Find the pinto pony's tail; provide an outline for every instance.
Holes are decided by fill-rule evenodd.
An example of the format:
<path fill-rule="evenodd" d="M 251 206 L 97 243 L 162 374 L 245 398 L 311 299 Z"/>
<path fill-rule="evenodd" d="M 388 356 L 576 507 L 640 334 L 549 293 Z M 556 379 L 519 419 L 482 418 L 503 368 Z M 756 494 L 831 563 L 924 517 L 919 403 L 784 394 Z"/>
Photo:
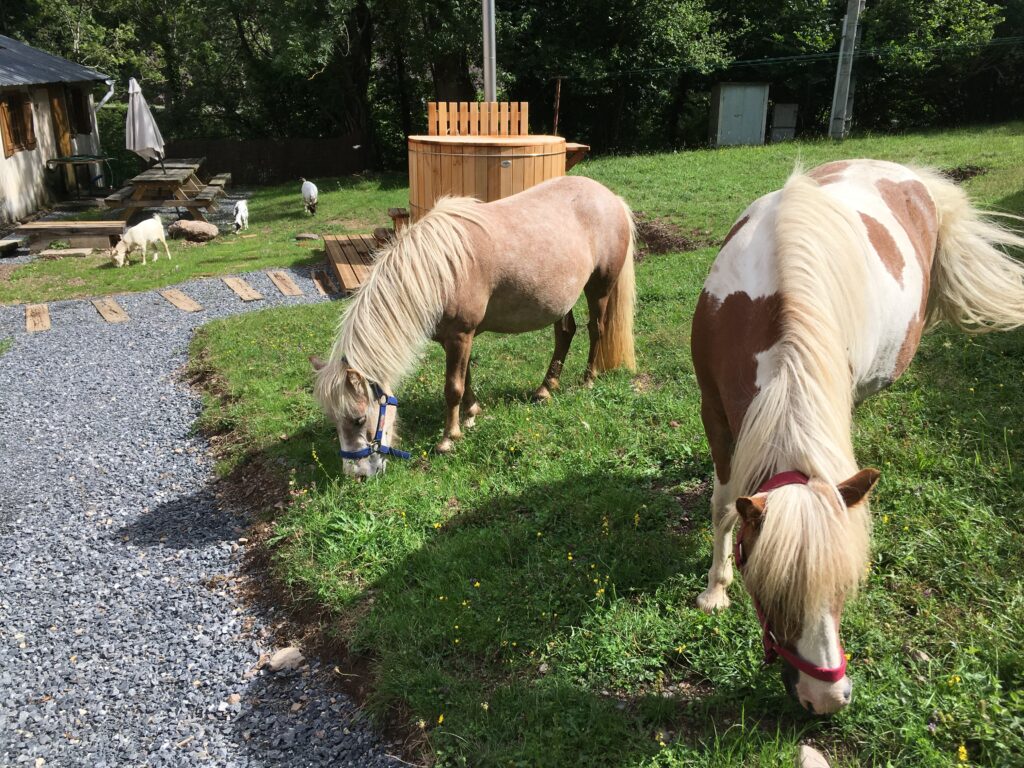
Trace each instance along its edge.
<path fill-rule="evenodd" d="M 1002 249 L 1006 247 L 1024 248 L 1024 238 L 993 222 L 990 215 L 984 215 L 972 205 L 963 190 L 947 179 L 934 172 L 919 172 L 936 204 L 939 226 L 937 252 L 933 268 L 928 314 L 929 325 L 945 320 L 970 333 L 1011 330 L 1024 325 L 1024 263 L 1006 254 Z"/>
<path fill-rule="evenodd" d="M 604 327 L 598 345 L 594 368 L 596 373 L 623 366 L 632 372 L 636 370 L 634 339 L 635 281 L 634 256 L 636 237 L 635 223 L 631 210 L 625 202 L 620 200 L 629 226 L 629 240 L 623 264 L 610 292 L 605 314 Z"/>

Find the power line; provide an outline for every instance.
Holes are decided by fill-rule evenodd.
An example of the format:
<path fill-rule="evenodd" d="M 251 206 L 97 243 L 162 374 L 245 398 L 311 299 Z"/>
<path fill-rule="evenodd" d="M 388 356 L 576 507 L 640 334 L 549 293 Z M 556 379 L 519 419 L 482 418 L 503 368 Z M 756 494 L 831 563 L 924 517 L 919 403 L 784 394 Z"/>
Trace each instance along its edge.
<path fill-rule="evenodd" d="M 840 55 L 838 51 L 823 52 L 758 58 L 753 59 L 735 60 L 722 67 L 719 72 L 735 68 L 765 66 L 784 63 L 815 63 L 823 61 L 835 61 Z M 1024 36 L 1012 36 L 1001 38 L 994 38 L 984 43 L 969 45 L 956 42 L 950 42 L 927 46 L 919 46 L 900 48 L 899 54 L 926 52 L 948 49 L 961 49 L 980 50 L 992 47 L 1014 47 L 1024 44 Z M 677 73 L 681 70 L 677 67 L 657 67 L 640 69 L 622 70 L 595 75 L 580 76 L 588 80 L 602 79 L 618 76 L 648 74 Z M 892 46 L 859 49 L 853 54 L 857 58 L 879 58 L 894 51 Z M 570 75 L 562 74 L 558 76 L 564 79 L 573 79 Z"/>

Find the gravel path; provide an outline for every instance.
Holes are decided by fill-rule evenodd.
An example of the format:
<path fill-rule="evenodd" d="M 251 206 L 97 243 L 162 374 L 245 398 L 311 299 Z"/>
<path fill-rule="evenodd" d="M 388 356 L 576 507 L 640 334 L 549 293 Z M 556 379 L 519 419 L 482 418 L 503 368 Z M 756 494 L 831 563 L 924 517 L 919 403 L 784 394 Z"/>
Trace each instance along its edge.
<path fill-rule="evenodd" d="M 291 271 L 306 296 L 284 299 L 262 272 L 244 276 L 267 300 L 244 305 L 220 280 L 195 281 L 178 286 L 205 307 L 196 315 L 179 311 L 154 292 L 118 296 L 131 321 L 107 325 L 88 301 L 51 302 L 52 331 L 27 335 L 21 307 L 0 307 L 0 338 L 13 336 L 13 347 L 0 357 L 0 766 L 379 766 L 400 764 L 386 756 L 398 749 L 379 740 L 348 698 L 330 685 L 328 672 L 313 662 L 299 671 L 274 673 L 255 667 L 261 654 L 273 651 L 266 617 L 241 602 L 232 588 L 246 522 L 218 506 L 213 494 L 206 441 L 191 432 L 200 404 L 178 379 L 193 329 L 213 318 L 274 305 L 320 301 L 306 270 Z"/>

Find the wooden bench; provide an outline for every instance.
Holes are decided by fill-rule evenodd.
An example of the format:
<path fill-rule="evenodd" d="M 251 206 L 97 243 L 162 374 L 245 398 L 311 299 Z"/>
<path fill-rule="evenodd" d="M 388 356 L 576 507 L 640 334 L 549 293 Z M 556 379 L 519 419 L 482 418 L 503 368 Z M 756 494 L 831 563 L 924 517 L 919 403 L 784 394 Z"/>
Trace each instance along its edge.
<path fill-rule="evenodd" d="M 590 146 L 583 144 L 566 142 L 566 172 L 574 166 L 584 159 L 585 155 L 590 151 Z"/>
<path fill-rule="evenodd" d="M 203 203 L 210 203 L 220 196 L 225 194 L 225 190 L 222 187 L 211 184 L 202 188 L 193 200 Z"/>
<path fill-rule="evenodd" d="M 105 249 L 114 245 L 124 231 L 125 221 L 36 221 L 21 225 L 16 231 L 15 235 L 28 237 L 30 250 L 35 251 L 41 250 L 53 240 L 64 240 L 69 242 L 71 247 L 78 248 L 87 247 Z"/>
<path fill-rule="evenodd" d="M 105 197 L 104 202 L 109 206 L 126 201 L 134 192 L 134 186 L 127 186 Z"/>
<path fill-rule="evenodd" d="M 230 173 L 222 173 L 216 175 L 209 181 L 209 185 L 219 187 L 222 189 L 226 188 L 231 182 L 232 177 Z"/>

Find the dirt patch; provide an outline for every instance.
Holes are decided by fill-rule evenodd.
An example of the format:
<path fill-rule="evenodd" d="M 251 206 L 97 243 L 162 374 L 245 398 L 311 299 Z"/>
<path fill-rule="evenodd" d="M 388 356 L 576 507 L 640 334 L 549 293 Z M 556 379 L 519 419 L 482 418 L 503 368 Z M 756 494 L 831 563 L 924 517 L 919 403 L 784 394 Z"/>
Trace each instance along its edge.
<path fill-rule="evenodd" d="M 636 261 L 640 262 L 650 254 L 657 255 L 676 252 L 688 252 L 715 245 L 708 230 L 696 229 L 687 230 L 664 218 L 651 216 L 641 211 L 635 211 L 634 216 L 639 244 L 635 256 Z"/>
<path fill-rule="evenodd" d="M 977 176 L 986 174 L 988 169 L 980 166 L 968 164 L 951 168 L 940 169 L 942 173 L 956 183 L 961 184 L 966 181 Z"/>
<path fill-rule="evenodd" d="M 21 265 L 0 265 L 0 282 L 10 282 L 14 271 Z"/>

